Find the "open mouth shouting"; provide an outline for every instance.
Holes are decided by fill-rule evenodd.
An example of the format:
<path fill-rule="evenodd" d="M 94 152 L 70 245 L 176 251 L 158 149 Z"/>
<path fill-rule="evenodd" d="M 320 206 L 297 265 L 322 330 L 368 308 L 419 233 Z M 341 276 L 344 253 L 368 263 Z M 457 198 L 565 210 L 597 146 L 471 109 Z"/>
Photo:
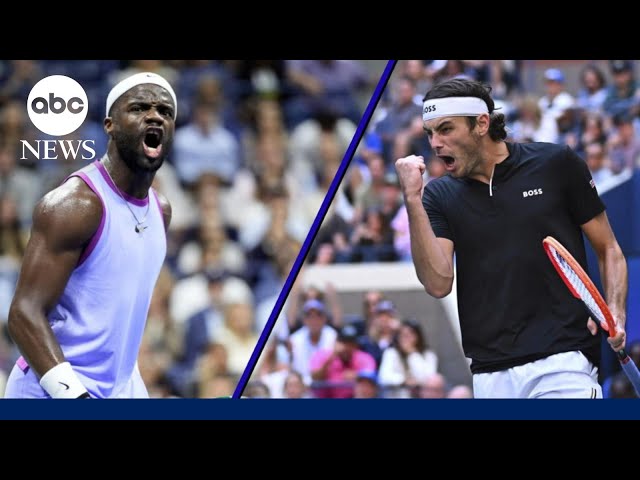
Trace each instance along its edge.
<path fill-rule="evenodd" d="M 149 127 L 145 130 L 145 134 L 143 140 L 143 148 L 145 156 L 149 158 L 155 159 L 161 156 L 162 150 L 163 129 L 158 127 Z"/>
<path fill-rule="evenodd" d="M 451 156 L 442 155 L 438 155 L 438 159 L 439 157 L 443 162 L 447 171 L 450 172 L 455 170 L 455 158 Z"/>

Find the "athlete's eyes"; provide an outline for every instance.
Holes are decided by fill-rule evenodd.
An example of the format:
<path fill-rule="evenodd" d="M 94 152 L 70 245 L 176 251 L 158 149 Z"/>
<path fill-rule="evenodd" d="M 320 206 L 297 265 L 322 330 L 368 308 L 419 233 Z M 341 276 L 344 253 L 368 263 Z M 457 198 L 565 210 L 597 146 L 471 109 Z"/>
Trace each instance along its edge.
<path fill-rule="evenodd" d="M 159 111 L 161 115 L 166 116 L 170 118 L 173 118 L 173 111 L 171 108 L 165 107 L 159 107 L 158 110 Z"/>

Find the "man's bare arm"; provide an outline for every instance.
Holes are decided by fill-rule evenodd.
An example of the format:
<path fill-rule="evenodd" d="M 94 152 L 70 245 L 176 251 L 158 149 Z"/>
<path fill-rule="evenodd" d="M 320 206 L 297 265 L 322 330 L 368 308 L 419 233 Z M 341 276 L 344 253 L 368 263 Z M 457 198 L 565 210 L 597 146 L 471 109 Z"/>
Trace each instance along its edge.
<path fill-rule="evenodd" d="M 599 268 L 606 301 L 620 330 L 616 336 L 608 339 L 614 350 L 618 351 L 624 347 L 625 343 L 626 306 L 628 287 L 628 277 L 626 260 L 612 230 L 605 211 L 581 226 L 598 258 Z"/>
<path fill-rule="evenodd" d="M 26 249 L 19 279 L 9 313 L 8 326 L 10 335 L 33 370 L 40 377 L 57 365 L 65 361 L 63 353 L 47 320 L 47 314 L 57 303 L 86 245 L 98 228 L 102 214 L 102 205 L 100 200 L 81 179 L 72 178 L 60 187 L 46 195 L 36 206 L 34 211 L 32 232 Z"/>
<path fill-rule="evenodd" d="M 418 278 L 429 294 L 437 298 L 445 297 L 452 289 L 454 276 L 453 265 L 454 244 L 451 240 L 436 237 L 422 203 L 422 175 L 425 170 L 424 158 L 417 156 L 410 156 L 397 160 L 395 165 L 402 188 L 405 204 L 407 210 L 409 221 L 411 249 L 413 261 Z"/>

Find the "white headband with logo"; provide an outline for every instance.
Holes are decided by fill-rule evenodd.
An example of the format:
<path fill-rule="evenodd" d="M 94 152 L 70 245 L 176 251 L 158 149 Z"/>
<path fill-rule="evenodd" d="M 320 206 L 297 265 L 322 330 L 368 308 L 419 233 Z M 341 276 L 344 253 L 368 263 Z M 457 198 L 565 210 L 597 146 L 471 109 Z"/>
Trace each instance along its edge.
<path fill-rule="evenodd" d="M 489 113 L 487 105 L 482 99 L 475 97 L 449 97 L 443 98 L 431 99 L 424 102 L 423 109 L 423 122 L 437 118 L 449 116 L 475 116 L 485 113 Z"/>
<path fill-rule="evenodd" d="M 154 84 L 160 86 L 168 91 L 172 98 L 174 103 L 174 119 L 177 115 L 177 99 L 174 91 L 169 82 L 159 75 L 151 72 L 142 72 L 126 78 L 114 86 L 108 95 L 106 103 L 106 115 L 108 116 L 111 107 L 116 100 L 133 87 L 143 84 Z"/>

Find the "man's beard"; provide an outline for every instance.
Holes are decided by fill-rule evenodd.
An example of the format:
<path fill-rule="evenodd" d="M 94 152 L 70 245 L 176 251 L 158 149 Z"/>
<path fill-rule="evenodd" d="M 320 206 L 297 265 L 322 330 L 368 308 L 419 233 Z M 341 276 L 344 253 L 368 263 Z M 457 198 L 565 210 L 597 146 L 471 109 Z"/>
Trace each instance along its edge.
<path fill-rule="evenodd" d="M 130 170 L 136 173 L 152 173 L 158 170 L 162 165 L 172 145 L 173 138 L 169 136 L 164 138 L 162 144 L 162 154 L 156 159 L 148 159 L 140 150 L 140 145 L 144 138 L 136 135 L 123 132 L 114 132 L 113 139 L 120 157 Z"/>
<path fill-rule="evenodd" d="M 483 159 L 479 152 L 481 146 L 479 137 L 478 137 L 472 133 L 473 143 L 465 145 L 462 149 L 465 159 L 464 171 L 461 176 L 464 177 L 468 177 L 475 172 L 478 167 L 482 164 Z"/>

